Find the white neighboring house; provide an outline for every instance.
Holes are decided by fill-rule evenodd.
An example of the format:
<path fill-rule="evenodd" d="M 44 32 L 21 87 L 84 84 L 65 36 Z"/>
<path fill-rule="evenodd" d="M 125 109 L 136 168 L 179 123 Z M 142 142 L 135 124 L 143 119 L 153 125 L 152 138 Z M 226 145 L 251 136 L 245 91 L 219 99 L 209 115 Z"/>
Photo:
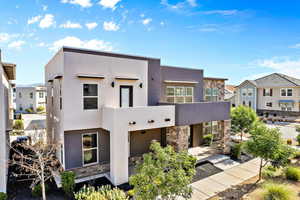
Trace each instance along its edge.
<path fill-rule="evenodd" d="M 12 85 L 11 81 L 16 79 L 15 78 L 16 73 L 15 69 L 16 65 L 9 63 L 3 63 L 1 60 L 1 51 L 0 54 L 0 120 L 0 175 L 0 192 L 6 192 L 7 179 L 8 167 L 8 162 L 9 150 L 7 144 L 9 139 L 8 134 L 11 129 L 12 125 L 13 114 L 12 103 Z"/>
<path fill-rule="evenodd" d="M 41 106 L 45 108 L 46 104 L 46 88 L 43 86 L 32 86 L 30 87 L 16 87 L 16 94 L 15 92 L 16 98 L 16 111 L 22 113 L 26 112 L 26 108 L 27 109 L 31 108 L 35 113 L 37 110 L 37 108 Z"/>

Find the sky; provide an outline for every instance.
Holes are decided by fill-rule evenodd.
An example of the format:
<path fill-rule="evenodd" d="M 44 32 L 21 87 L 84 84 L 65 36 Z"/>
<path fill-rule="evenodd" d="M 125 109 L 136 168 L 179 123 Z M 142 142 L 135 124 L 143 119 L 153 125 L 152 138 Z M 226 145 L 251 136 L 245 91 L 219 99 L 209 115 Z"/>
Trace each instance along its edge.
<path fill-rule="evenodd" d="M 247 79 L 254 79 L 275 72 L 283 73 L 300 79 L 300 0 L 294 0 L 138 0 L 0 0 L 0 45 L 3 61 L 17 63 L 17 84 L 31 84 L 44 82 L 44 67 L 62 45 L 70 46 L 151 57 L 160 58 L 162 64 L 167 65 L 203 69 L 205 76 L 228 78 L 227 84 L 238 84 Z"/>

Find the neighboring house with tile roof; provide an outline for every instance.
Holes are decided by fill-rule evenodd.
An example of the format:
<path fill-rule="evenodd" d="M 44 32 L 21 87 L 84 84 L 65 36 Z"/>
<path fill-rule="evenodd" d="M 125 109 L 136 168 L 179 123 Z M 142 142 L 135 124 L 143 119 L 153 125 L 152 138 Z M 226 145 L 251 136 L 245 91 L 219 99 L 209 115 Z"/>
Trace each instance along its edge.
<path fill-rule="evenodd" d="M 246 105 L 251 107 L 255 110 L 260 114 L 269 113 L 267 114 L 284 115 L 294 115 L 300 116 L 300 79 L 299 79 L 282 74 L 278 73 L 275 73 L 259 78 L 255 80 L 247 80 L 240 84 L 237 88 L 237 105 Z"/>

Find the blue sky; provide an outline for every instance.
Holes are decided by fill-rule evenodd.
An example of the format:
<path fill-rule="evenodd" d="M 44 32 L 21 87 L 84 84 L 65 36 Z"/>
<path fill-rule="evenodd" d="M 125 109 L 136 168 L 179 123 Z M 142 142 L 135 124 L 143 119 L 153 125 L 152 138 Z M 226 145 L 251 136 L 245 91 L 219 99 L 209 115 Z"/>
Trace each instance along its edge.
<path fill-rule="evenodd" d="M 72 46 L 161 58 L 162 64 L 204 69 L 205 76 L 222 77 L 229 78 L 228 84 L 237 84 L 245 79 L 253 79 L 274 72 L 280 72 L 300 78 L 300 1 L 295 0 L 173 0 L 80 0 L 0 0 L 0 13 L 0 45 L 3 61 L 17 63 L 17 84 L 27 84 L 44 82 L 44 66 L 58 49 L 62 45 Z"/>

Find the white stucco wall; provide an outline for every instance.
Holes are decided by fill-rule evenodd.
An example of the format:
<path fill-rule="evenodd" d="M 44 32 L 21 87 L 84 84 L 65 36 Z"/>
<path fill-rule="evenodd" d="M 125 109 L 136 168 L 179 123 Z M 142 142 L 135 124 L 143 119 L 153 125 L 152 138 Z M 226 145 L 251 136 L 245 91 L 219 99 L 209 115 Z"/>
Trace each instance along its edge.
<path fill-rule="evenodd" d="M 35 112 L 37 108 L 37 107 L 41 106 L 45 107 L 45 99 L 46 93 L 45 88 L 41 87 L 16 87 L 16 110 L 20 112 L 22 112 L 22 111 L 25 112 L 25 110 L 31 107 L 31 104 L 34 110 Z M 44 97 L 42 98 L 39 97 L 39 92 L 43 92 L 44 93 Z M 32 93 L 33 94 L 33 98 L 30 97 L 30 93 Z M 21 111 L 20 109 L 21 106 L 24 109 Z M 21 96 L 20 98 L 20 94 L 21 92 Z"/>

